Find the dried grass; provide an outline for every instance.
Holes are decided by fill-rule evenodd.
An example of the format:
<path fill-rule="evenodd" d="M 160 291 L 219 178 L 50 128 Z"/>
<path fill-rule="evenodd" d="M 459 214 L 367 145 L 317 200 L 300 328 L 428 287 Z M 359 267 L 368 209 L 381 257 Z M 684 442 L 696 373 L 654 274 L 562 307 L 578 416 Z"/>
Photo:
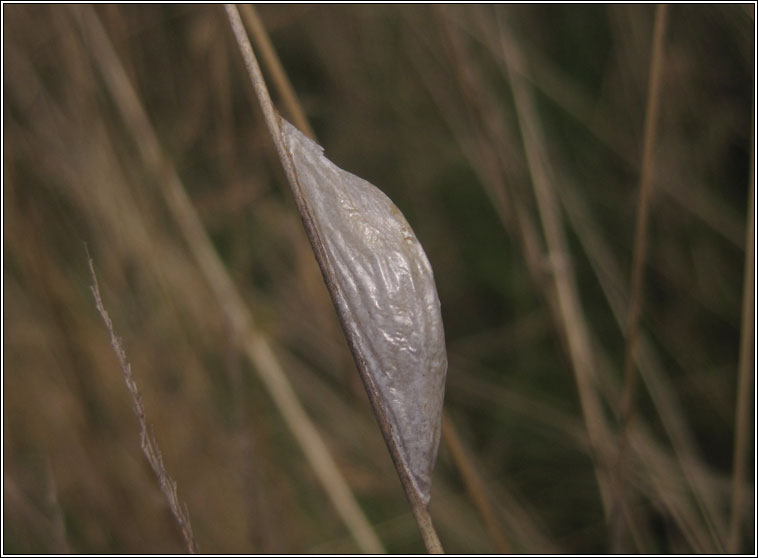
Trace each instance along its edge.
<path fill-rule="evenodd" d="M 424 550 L 378 432 L 262 120 L 250 107 L 252 98 L 224 12 L 219 6 L 94 6 L 145 120 L 135 119 L 105 76 L 114 69 L 90 37 L 94 27 L 66 6 L 6 5 L 4 13 L 4 552 L 179 553 L 188 548 L 135 438 L 133 412 L 120 374 L 112 374 L 113 352 L 92 303 L 83 240 L 97 263 L 101 293 L 131 359 L 163 456 L 191 516 L 194 537 L 204 552 L 356 552 L 361 550 L 329 497 L 244 345 L 238 344 L 233 307 L 246 307 L 375 533 L 389 553 L 412 553 Z M 612 537 L 596 482 L 602 454 L 615 454 L 637 199 L 654 6 L 317 6 L 257 6 L 258 16 L 308 118 L 332 161 L 382 187 L 407 216 L 431 260 L 442 303 L 450 360 L 446 410 L 489 496 L 493 520 L 484 520 L 453 453 L 441 449 L 430 509 L 447 552 L 493 553 L 499 532 L 513 552 L 598 553 L 610 550 Z M 754 550 L 753 399 L 736 371 L 755 368 L 748 330 L 754 304 L 741 295 L 752 247 L 746 223 L 750 158 L 754 18 L 740 6 L 670 6 L 645 275 L 645 296 L 635 361 L 641 379 L 628 432 L 628 514 L 638 533 L 620 544 L 625 552 L 696 553 Z M 202 243 L 178 219 L 168 193 L 175 175 L 215 258 L 238 293 L 226 303 L 198 258 Z M 556 291 L 556 251 L 575 278 L 569 294 L 582 317 L 567 318 Z M 595 372 L 578 395 L 574 336 L 583 330 Z M 593 436 L 582 399 L 590 397 L 609 436 Z M 522 57 L 507 69 L 500 37 L 501 21 Z M 543 172 L 553 201 L 537 203 L 532 178 Z M 511 86 L 527 88 L 534 115 L 517 108 Z M 529 139 L 518 131 L 531 118 L 542 133 Z M 559 223 L 564 239 L 557 242 L 544 221 Z"/>

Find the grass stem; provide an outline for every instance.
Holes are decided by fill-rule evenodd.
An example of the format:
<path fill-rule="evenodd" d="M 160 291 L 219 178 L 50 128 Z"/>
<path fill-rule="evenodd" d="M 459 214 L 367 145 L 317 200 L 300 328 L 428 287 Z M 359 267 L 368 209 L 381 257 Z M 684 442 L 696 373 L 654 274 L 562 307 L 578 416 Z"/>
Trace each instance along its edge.
<path fill-rule="evenodd" d="M 606 467 L 609 438 L 607 424 L 594 382 L 596 371 L 587 325 L 583 312 L 574 274 L 569 263 L 569 254 L 558 203 L 555 196 L 550 163 L 542 134 L 541 124 L 531 91 L 516 69 L 523 66 L 518 48 L 502 25 L 501 30 L 502 49 L 509 81 L 513 94 L 516 114 L 538 210 L 546 242 L 553 284 L 562 330 L 568 346 L 568 351 L 579 394 L 579 399 L 592 450 L 603 508 L 608 518 L 612 499 L 610 481 Z"/>
<path fill-rule="evenodd" d="M 315 134 L 296 95 L 288 77 L 279 59 L 255 7 L 249 4 L 242 4 L 240 8 L 242 17 L 250 30 L 251 35 L 261 53 L 262 60 L 271 77 L 280 96 L 292 119 L 293 124 L 309 137 L 316 140 Z"/>
<path fill-rule="evenodd" d="M 284 144 L 280 121 L 272 102 L 255 55 L 235 5 L 227 4 L 226 9 L 229 20 L 258 99 L 268 128 L 275 145 L 292 191 L 307 234 L 323 276 L 325 282 L 333 301 L 357 367 L 365 386 L 376 417 L 419 528 L 425 545 L 429 553 L 443 553 L 442 547 L 428 511 L 413 487 L 410 472 L 406 470 L 391 432 L 391 427 L 385 415 L 384 409 L 379 397 L 372 388 L 373 384 L 363 359 L 356 347 L 349 327 L 346 327 L 347 319 L 341 312 L 336 300 L 336 283 L 332 275 L 332 271 L 326 263 L 325 249 L 302 192 L 292 160 Z"/>
<path fill-rule="evenodd" d="M 619 409 L 619 423 L 618 448 L 615 467 L 617 498 L 612 516 L 612 543 L 617 551 L 623 537 L 622 511 L 626 502 L 626 465 L 627 429 L 633 413 L 638 376 L 635 364 L 644 294 L 644 272 L 647 249 L 648 225 L 654 169 L 654 155 L 656 142 L 660 93 L 660 85 L 664 54 L 663 47 L 667 18 L 667 5 L 659 4 L 656 8 L 646 111 L 638 204 L 630 286 L 630 296 L 627 319 L 623 375 L 625 382 Z"/>
<path fill-rule="evenodd" d="M 108 313 L 103 304 L 93 262 L 88 253 L 88 260 L 92 281 L 91 289 L 95 300 L 96 307 L 108 330 L 112 347 L 118 359 L 127 388 L 131 396 L 135 413 L 138 419 L 140 430 L 141 447 L 151 467 L 155 473 L 159 481 L 161 489 L 167 500 L 171 511 L 180 529 L 189 553 L 196 555 L 198 551 L 186 505 L 181 504 L 178 497 L 176 483 L 169 475 L 153 432 L 149 429 L 141 396 L 119 337 L 116 334 L 111 320 Z"/>
<path fill-rule="evenodd" d="M 510 547 L 503 533 L 502 527 L 494 511 L 487 489 L 470 456 L 471 450 L 466 447 L 449 415 L 444 412 L 442 427 L 442 437 L 454 463 L 458 469 L 480 515 L 498 553 L 506 554 L 511 552 Z"/>
<path fill-rule="evenodd" d="M 726 549 L 729 554 L 737 554 L 740 549 L 740 539 L 746 488 L 745 481 L 746 463 L 750 417 L 751 372 L 754 368 L 754 363 L 751 359 L 754 335 L 752 326 L 754 318 L 754 263 L 755 206 L 754 137 L 755 128 L 753 116 L 753 144 L 751 151 L 749 178 L 749 202 L 746 232 L 746 242 L 741 334 L 738 374 L 737 400 L 735 414 L 735 426 L 731 506 L 728 540 Z"/>
<path fill-rule="evenodd" d="M 81 9 L 83 31 L 91 43 L 95 61 L 126 124 L 133 136 L 147 167 L 164 181 L 162 192 L 192 254 L 243 346 L 244 352 L 253 369 L 257 372 L 287 426 L 290 430 L 338 513 L 361 550 L 367 553 L 383 553 L 382 546 L 325 443 L 305 411 L 273 351 L 267 338 L 255 327 L 253 317 L 215 250 L 176 170 L 165 158 L 158 138 L 96 14 L 90 9 Z"/>

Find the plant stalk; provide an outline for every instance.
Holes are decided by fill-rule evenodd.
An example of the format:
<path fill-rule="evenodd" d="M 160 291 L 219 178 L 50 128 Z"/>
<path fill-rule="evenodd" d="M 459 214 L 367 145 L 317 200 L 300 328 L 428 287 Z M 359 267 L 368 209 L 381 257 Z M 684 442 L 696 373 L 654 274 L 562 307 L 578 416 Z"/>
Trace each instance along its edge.
<path fill-rule="evenodd" d="M 626 462 L 629 424 L 632 418 L 638 378 L 636 365 L 637 349 L 644 296 L 644 272 L 647 248 L 648 226 L 654 166 L 654 150 L 656 141 L 660 94 L 660 85 L 663 62 L 663 44 L 667 20 L 667 5 L 661 3 L 656 7 L 644 134 L 639 194 L 631 277 L 624 363 L 624 373 L 625 383 L 619 413 L 618 447 L 615 470 L 617 492 L 612 517 L 612 543 L 616 551 L 620 552 L 619 546 L 623 537 L 624 529 L 621 511 L 627 507 L 626 482 Z"/>
<path fill-rule="evenodd" d="M 126 125 L 134 137 L 145 164 L 157 176 L 161 176 L 165 183 L 161 192 L 185 239 L 186 243 L 242 346 L 247 359 L 262 381 L 282 418 L 300 447 L 313 471 L 357 545 L 365 553 L 376 554 L 384 552 L 383 547 L 336 464 L 328 448 L 305 411 L 281 366 L 268 339 L 255 327 L 253 317 L 215 250 L 176 170 L 165 157 L 156 134 L 95 12 L 90 8 L 75 8 L 82 31 L 89 41 L 94 60 Z"/>
<path fill-rule="evenodd" d="M 348 321 L 341 311 L 337 302 L 337 289 L 332 270 L 327 262 L 324 246 L 303 194 L 292 159 L 285 145 L 280 124 L 280 118 L 272 102 L 255 55 L 235 5 L 227 4 L 225 8 L 234 34 L 242 55 L 267 125 L 294 196 L 296 204 L 320 269 L 336 310 L 350 349 L 370 400 L 374 412 L 402 485 L 410 504 L 425 545 L 429 553 L 440 554 L 444 552 L 428 511 L 413 487 L 410 473 L 406 468 L 391 433 L 391 426 L 386 416 L 379 392 L 374 385 L 368 372 L 368 368 L 358 349 L 350 329 L 347 325 Z"/>
<path fill-rule="evenodd" d="M 750 417 L 751 371 L 754 367 L 751 357 L 754 335 L 752 326 L 754 318 L 754 271 L 755 195 L 754 144 L 751 152 L 749 190 L 749 204 L 746 231 L 746 242 L 740 351 L 739 357 L 737 399 L 735 414 L 735 426 L 731 505 L 729 531 L 726 550 L 731 555 L 739 552 L 744 503 L 746 492 L 745 481 L 746 463 Z M 755 128 L 753 119 L 753 143 Z"/>

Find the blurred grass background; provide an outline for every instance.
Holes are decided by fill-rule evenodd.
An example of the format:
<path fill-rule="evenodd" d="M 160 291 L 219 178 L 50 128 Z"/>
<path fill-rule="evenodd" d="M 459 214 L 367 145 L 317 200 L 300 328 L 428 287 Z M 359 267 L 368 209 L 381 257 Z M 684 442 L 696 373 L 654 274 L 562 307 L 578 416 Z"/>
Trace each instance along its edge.
<path fill-rule="evenodd" d="M 442 307 L 450 362 L 445 407 L 492 502 L 500 533 L 512 552 L 606 553 L 615 544 L 595 474 L 613 469 L 614 435 L 591 450 L 565 336 L 570 327 L 555 312 L 552 274 L 572 272 L 595 366 L 590 385 L 601 411 L 590 419 L 609 433 L 617 432 L 628 294 L 655 5 L 361 6 L 261 5 L 258 11 L 328 158 L 381 188 L 406 215 L 432 262 Z M 70 6 L 4 5 L 3 342 L 4 552 L 183 552 L 181 535 L 139 447 L 138 428 L 118 365 L 91 297 L 85 241 L 98 271 L 104 303 L 122 340 L 168 468 L 187 507 L 201 553 L 356 552 L 357 548 L 234 337 L 164 200 L 165 174 L 150 167 L 103 79 L 85 17 Z M 672 5 L 665 38 L 642 329 L 640 383 L 629 439 L 629 507 L 635 528 L 619 542 L 629 552 L 722 552 L 726 550 L 732 497 L 734 431 L 753 126 L 754 11 L 752 5 Z M 391 552 L 421 552 L 423 545 L 374 419 L 289 192 L 221 6 L 95 6 L 94 10 L 153 125 L 168 165 L 175 167 L 219 255 L 384 546 Z M 430 511 L 448 553 L 502 552 L 488 531 L 444 441 L 435 472 Z M 566 253 L 547 252 L 511 87 L 514 78 L 527 88 L 538 114 L 547 171 L 566 239 Z M 755 550 L 753 475 L 747 475 L 738 550 Z M 751 425 L 746 470 L 754 471 Z"/>

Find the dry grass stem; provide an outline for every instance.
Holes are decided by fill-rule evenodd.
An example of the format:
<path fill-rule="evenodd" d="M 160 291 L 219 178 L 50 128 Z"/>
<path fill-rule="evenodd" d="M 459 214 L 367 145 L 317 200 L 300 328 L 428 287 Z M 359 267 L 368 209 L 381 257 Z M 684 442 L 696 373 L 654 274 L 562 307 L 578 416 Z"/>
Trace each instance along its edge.
<path fill-rule="evenodd" d="M 507 554 L 512 551 L 503 533 L 502 528 L 493 508 L 487 488 L 477 470 L 471 457 L 471 449 L 466 447 L 450 417 L 445 413 L 443 417 L 442 435 L 446 446 L 450 453 L 452 459 L 459 471 L 481 517 L 498 553 Z"/>
<path fill-rule="evenodd" d="M 301 131 L 312 139 L 316 140 L 315 134 L 296 94 L 271 42 L 265 27 L 262 22 L 255 7 L 249 4 L 242 4 L 240 8 L 242 17 L 248 26 L 265 65 L 272 79 L 293 122 Z"/>
<path fill-rule="evenodd" d="M 464 103 L 470 119 L 465 123 L 454 122 L 448 116 L 455 113 L 454 102 L 449 102 L 442 97 L 443 88 L 437 87 L 427 78 L 427 89 L 439 107 L 441 115 L 447 119 L 456 139 L 472 163 L 504 226 L 518 242 L 531 278 L 547 302 L 559 336 L 565 342 L 565 330 L 553 285 L 544 280 L 544 259 L 541 254 L 539 234 L 522 197 L 515 188 L 506 187 L 506 180 L 514 182 L 508 170 L 514 166 L 506 161 L 502 161 L 502 150 L 496 150 L 494 146 L 504 143 L 485 130 L 493 120 L 488 115 L 492 105 L 483 106 L 483 101 L 479 98 L 485 90 L 476 75 L 472 64 L 468 63 L 462 42 L 456 32 L 446 21 L 447 12 L 441 10 L 440 22 L 446 33 L 452 65 L 459 82 Z M 477 496 L 474 490 L 472 494 L 478 511 L 485 520 L 490 534 L 501 532 L 492 522 L 492 516 L 486 502 Z M 429 63 L 419 60 L 416 64 L 417 70 L 425 79 L 429 71 Z M 499 549 L 503 544 L 497 539 L 502 535 L 494 535 L 493 542 Z M 460 463 L 461 473 L 467 478 L 464 472 L 465 464 Z M 470 491 L 473 485 L 467 481 L 467 487 Z M 474 129 L 469 131 L 467 124 Z M 591 457 L 597 457 L 591 452 Z"/>
<path fill-rule="evenodd" d="M 554 193 L 553 178 L 550 173 L 551 166 L 542 135 L 540 122 L 529 87 L 516 71 L 515 67 L 523 67 L 518 48 L 508 36 L 505 30 L 501 29 L 502 49 L 511 88 L 513 92 L 517 117 L 548 251 L 546 258 L 550 265 L 563 331 L 568 344 L 569 355 L 576 380 L 583 415 L 592 448 L 596 474 L 605 512 L 609 515 L 612 498 L 611 482 L 606 469 L 609 438 L 608 426 L 594 385 L 596 372 L 585 319 L 583 314 L 558 205 Z"/>
<path fill-rule="evenodd" d="M 271 348 L 268 340 L 255 328 L 252 316 L 214 249 L 175 169 L 165 158 L 156 135 L 119 61 L 94 13 L 88 10 L 83 13 L 87 19 L 86 32 L 93 44 L 93 54 L 126 124 L 135 139 L 147 166 L 157 175 L 164 178 L 165 187 L 162 191 L 171 210 L 185 237 L 188 246 L 242 345 L 246 356 L 263 381 L 285 422 L 297 441 L 343 521 L 361 549 L 368 553 L 380 553 L 383 548 L 320 435 L 306 413 Z"/>
<path fill-rule="evenodd" d="M 751 416 L 750 394 L 754 391 L 751 387 L 755 365 L 752 357 L 754 349 L 754 334 L 753 327 L 755 316 L 754 284 L 755 186 L 754 152 L 755 130 L 753 115 L 752 144 L 749 177 L 749 195 L 748 216 L 746 226 L 746 242 L 740 350 L 738 368 L 737 402 L 735 408 L 735 429 L 730 520 L 726 551 L 732 554 L 739 553 L 745 501 L 747 489 L 745 479 L 746 473 L 749 427 Z"/>
<path fill-rule="evenodd" d="M 45 465 L 45 473 L 48 496 L 48 501 L 51 512 L 51 522 L 52 526 L 51 533 L 55 541 L 57 550 L 64 554 L 72 554 L 68 539 L 68 536 L 63 513 L 58 496 L 58 490 L 49 458 L 46 458 Z"/>
<path fill-rule="evenodd" d="M 558 70 L 539 53 L 539 49 L 531 48 L 528 41 L 521 37 L 521 41 L 525 43 L 522 54 L 529 59 L 521 61 L 526 67 L 516 67 L 516 72 L 531 83 L 534 88 L 548 97 L 577 122 L 591 133 L 627 166 L 630 171 L 639 171 L 641 161 L 639 156 L 632 154 L 628 145 L 619 142 L 615 115 L 603 112 L 595 104 L 572 80 L 570 76 Z M 653 185 L 706 224 L 715 232 L 739 248 L 744 249 L 744 237 L 741 216 L 734 214 L 725 207 L 722 200 L 710 193 L 704 186 L 688 182 L 687 187 L 665 180 L 653 178 Z M 491 37 L 492 33 L 472 33 L 472 38 L 482 41 L 496 56 L 500 56 L 496 37 Z M 694 181 L 696 177 L 687 177 Z"/>
<path fill-rule="evenodd" d="M 613 540 L 617 552 L 623 536 L 622 528 L 621 509 L 625 506 L 626 498 L 625 462 L 626 432 L 633 411 L 637 380 L 635 363 L 644 294 L 644 272 L 647 248 L 648 224 L 654 168 L 654 157 L 657 133 L 658 115 L 660 95 L 660 84 L 664 54 L 663 49 L 667 17 L 667 5 L 661 4 L 656 7 L 646 112 L 637 216 L 633 249 L 632 272 L 629 291 L 630 295 L 626 332 L 626 341 L 623 373 L 625 380 L 624 388 L 619 408 L 619 417 L 618 452 L 615 470 L 618 498 L 612 519 L 613 523 Z"/>
<path fill-rule="evenodd" d="M 623 442 L 623 432 L 632 412 L 636 381 L 634 362 L 644 295 L 644 271 L 647 248 L 648 225 L 654 166 L 654 154 L 658 117 L 660 81 L 663 62 L 663 41 L 665 33 L 667 14 L 667 5 L 657 5 L 656 11 L 646 116 L 638 204 L 631 278 L 629 291 L 630 295 L 626 333 L 626 346 L 624 362 L 624 374 L 625 382 L 623 398 L 620 407 L 621 438 Z"/>
<path fill-rule="evenodd" d="M 197 549 L 186 505 L 181 504 L 178 497 L 176 483 L 167 472 L 162 456 L 153 432 L 149 429 L 141 396 L 120 340 L 116 334 L 111 320 L 103 304 L 93 263 L 88 253 L 88 259 L 92 282 L 91 288 L 95 301 L 96 307 L 108 330 L 112 347 L 118 359 L 127 388 L 132 398 L 133 407 L 140 426 L 140 437 L 142 449 L 151 467 L 159 480 L 161 490 L 166 498 L 172 513 L 180 529 L 189 553 L 196 554 Z"/>
<path fill-rule="evenodd" d="M 636 356 L 640 374 L 673 447 L 678 466 L 707 521 L 705 526 L 693 518 L 693 511 L 689 513 L 688 523 L 701 525 L 693 531 L 700 533 L 709 532 L 712 541 L 717 540 L 713 525 L 716 521 L 718 498 L 706 473 L 706 466 L 702 457 L 699 453 L 690 428 L 684 419 L 684 411 L 679 396 L 669 380 L 651 341 L 643 330 L 640 334 Z M 560 191 L 562 204 L 595 274 L 621 333 L 625 333 L 628 293 L 621 267 L 600 233 L 594 219 L 571 184 L 565 182 Z M 619 388 L 614 384 L 612 389 L 606 389 L 606 400 L 611 404 L 618 400 Z M 641 458 L 652 449 L 652 437 L 640 446 L 639 454 Z M 717 547 L 714 543 L 703 543 L 698 547 L 703 552 L 709 551 L 714 552 Z M 665 463 L 665 468 L 670 471 L 672 463 Z M 681 519 L 685 515 L 679 512 L 674 516 Z M 654 464 L 661 461 L 654 461 L 650 466 L 654 469 Z M 685 507 L 690 505 L 680 502 Z"/>
<path fill-rule="evenodd" d="M 175 511 L 189 515 L 197 546 L 218 554 L 426 552 L 412 508 L 386 441 L 341 317 L 368 308 L 365 325 L 379 312 L 400 317 L 407 308 L 384 299 L 337 309 L 318 261 L 319 239 L 331 243 L 351 228 L 309 206 L 319 230 L 310 230 L 288 163 L 276 146 L 283 139 L 305 197 L 324 194 L 338 179 L 319 182 L 302 165 L 304 134 L 323 145 L 329 161 L 379 186 L 408 217 L 434 271 L 449 362 L 430 512 L 447 552 L 705 554 L 749 552 L 754 546 L 755 278 L 754 7 L 718 4 L 688 9 L 653 5 L 237 5 L 238 18 L 213 5 L 4 5 L 3 314 L 4 554 L 190 552 L 170 504 L 172 484 L 155 479 L 161 467 L 177 482 Z M 81 239 L 87 239 L 100 296 L 136 384 L 125 379 L 99 309 Z M 338 256 L 337 280 L 368 267 L 351 256 L 370 253 L 357 236 Z M 662 52 L 655 52 L 655 21 L 667 10 Z M 144 427 L 132 399 L 124 384 L 140 390 Z M 657 62 L 659 93 L 651 94 Z M 358 223 L 370 209 L 351 212 Z"/>
<path fill-rule="evenodd" d="M 261 52 L 263 60 L 284 103 L 298 128 L 311 138 L 317 140 L 308 120 L 284 70 L 255 7 L 251 5 L 242 5 L 240 8 L 242 17 L 250 29 L 251 34 Z M 501 527 L 496 519 L 482 482 L 478 476 L 469 453 L 463 450 L 462 443 L 448 417 L 445 416 L 443 424 L 443 441 L 448 445 L 456 465 L 460 470 L 473 501 L 479 512 L 497 549 L 507 554 L 509 548 L 503 536 Z"/>
<path fill-rule="evenodd" d="M 332 271 L 326 262 L 325 249 L 305 199 L 290 155 L 284 143 L 278 116 L 270 97 L 257 60 L 243 26 L 236 6 L 228 4 L 225 7 L 236 39 L 261 107 L 268 128 L 275 145 L 292 191 L 307 234 L 328 289 L 335 305 L 357 367 L 366 387 L 376 417 L 409 502 L 427 550 L 433 554 L 443 553 L 443 549 L 426 506 L 413 486 L 411 475 L 400 455 L 382 406 L 371 388 L 373 384 L 362 356 L 358 353 L 349 327 L 345 327 L 347 318 L 343 316 L 336 298 L 336 281 L 332 276 Z"/>

